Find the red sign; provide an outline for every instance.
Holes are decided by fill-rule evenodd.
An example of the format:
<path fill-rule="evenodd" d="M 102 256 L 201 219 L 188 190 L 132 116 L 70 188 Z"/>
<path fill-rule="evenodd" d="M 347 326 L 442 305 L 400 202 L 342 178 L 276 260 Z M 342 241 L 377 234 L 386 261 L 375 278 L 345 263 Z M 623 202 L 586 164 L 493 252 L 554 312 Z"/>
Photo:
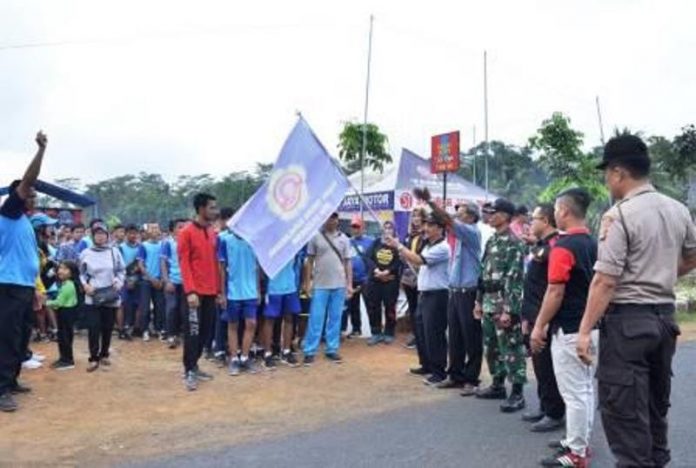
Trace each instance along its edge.
<path fill-rule="evenodd" d="M 413 204 L 413 198 L 411 194 L 407 192 L 403 192 L 399 198 L 400 200 L 400 204 L 403 209 L 409 210 L 412 208 Z"/>
<path fill-rule="evenodd" d="M 433 136 L 431 140 L 431 173 L 456 172 L 460 166 L 460 145 L 459 147 L 460 136 L 458 131 L 454 132 Z"/>

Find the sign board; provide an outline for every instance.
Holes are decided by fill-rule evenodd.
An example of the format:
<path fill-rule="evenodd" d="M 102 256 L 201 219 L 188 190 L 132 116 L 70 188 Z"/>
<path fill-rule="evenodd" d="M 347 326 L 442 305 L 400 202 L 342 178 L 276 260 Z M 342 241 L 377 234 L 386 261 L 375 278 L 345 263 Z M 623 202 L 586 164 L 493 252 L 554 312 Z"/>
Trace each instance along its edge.
<path fill-rule="evenodd" d="M 364 195 L 364 199 L 371 209 L 376 211 L 387 210 L 393 210 L 394 206 L 394 192 L 388 191 L 390 192 L 379 192 L 367 194 Z M 358 195 L 348 195 L 343 200 L 337 211 L 344 212 L 359 212 L 361 204 L 360 199 Z"/>
<path fill-rule="evenodd" d="M 431 173 L 437 173 L 456 172 L 460 167 L 460 135 L 458 131 L 449 133 L 433 136 L 431 140 Z"/>

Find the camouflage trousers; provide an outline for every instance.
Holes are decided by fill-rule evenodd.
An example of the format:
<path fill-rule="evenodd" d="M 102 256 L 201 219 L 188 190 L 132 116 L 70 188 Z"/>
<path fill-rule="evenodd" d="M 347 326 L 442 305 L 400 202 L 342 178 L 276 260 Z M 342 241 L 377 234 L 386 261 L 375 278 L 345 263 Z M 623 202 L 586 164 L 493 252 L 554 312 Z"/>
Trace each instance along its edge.
<path fill-rule="evenodd" d="M 521 322 L 519 316 L 512 316 L 512 324 L 507 328 L 501 328 L 497 320 L 502 311 L 502 297 L 498 294 L 485 294 L 483 301 L 483 306 L 482 328 L 487 362 L 491 376 L 496 380 L 503 382 L 507 376 L 512 383 L 522 384 L 526 383 L 526 353 L 523 341 Z"/>

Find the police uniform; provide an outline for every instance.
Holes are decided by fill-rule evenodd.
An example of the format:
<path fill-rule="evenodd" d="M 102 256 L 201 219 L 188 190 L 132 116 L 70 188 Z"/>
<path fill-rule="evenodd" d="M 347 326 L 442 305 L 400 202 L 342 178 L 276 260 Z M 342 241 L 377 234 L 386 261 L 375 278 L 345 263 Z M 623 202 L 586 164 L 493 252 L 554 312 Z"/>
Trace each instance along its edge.
<path fill-rule="evenodd" d="M 682 255 L 696 249 L 696 231 L 687 208 L 676 201 L 658 192 L 648 183 L 630 192 L 604 215 L 600 230 L 598 256 L 594 271 L 618 278 L 617 285 L 601 327 L 599 350 L 599 365 L 597 373 L 600 406 L 603 424 L 609 444 L 620 466 L 664 466 L 671 460 L 667 437 L 667 415 L 670 399 L 672 364 L 679 328 L 674 318 L 675 300 L 674 288 L 677 280 L 677 265 Z"/>

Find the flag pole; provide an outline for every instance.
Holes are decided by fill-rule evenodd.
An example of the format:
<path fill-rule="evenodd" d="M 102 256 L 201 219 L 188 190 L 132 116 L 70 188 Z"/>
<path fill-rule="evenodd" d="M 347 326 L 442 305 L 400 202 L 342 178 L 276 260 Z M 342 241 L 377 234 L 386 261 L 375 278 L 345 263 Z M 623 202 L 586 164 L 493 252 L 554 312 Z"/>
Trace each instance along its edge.
<path fill-rule="evenodd" d="M 368 47 L 367 74 L 366 81 L 365 99 L 364 110 L 364 115 L 362 131 L 362 144 L 360 158 L 361 185 L 360 190 L 361 200 L 364 193 L 365 180 L 364 167 L 367 142 L 367 124 L 368 114 L 369 94 L 371 67 L 372 43 L 374 15 L 370 15 L 370 23 Z M 363 206 L 361 203 L 360 212 L 361 220 L 363 217 Z"/>

